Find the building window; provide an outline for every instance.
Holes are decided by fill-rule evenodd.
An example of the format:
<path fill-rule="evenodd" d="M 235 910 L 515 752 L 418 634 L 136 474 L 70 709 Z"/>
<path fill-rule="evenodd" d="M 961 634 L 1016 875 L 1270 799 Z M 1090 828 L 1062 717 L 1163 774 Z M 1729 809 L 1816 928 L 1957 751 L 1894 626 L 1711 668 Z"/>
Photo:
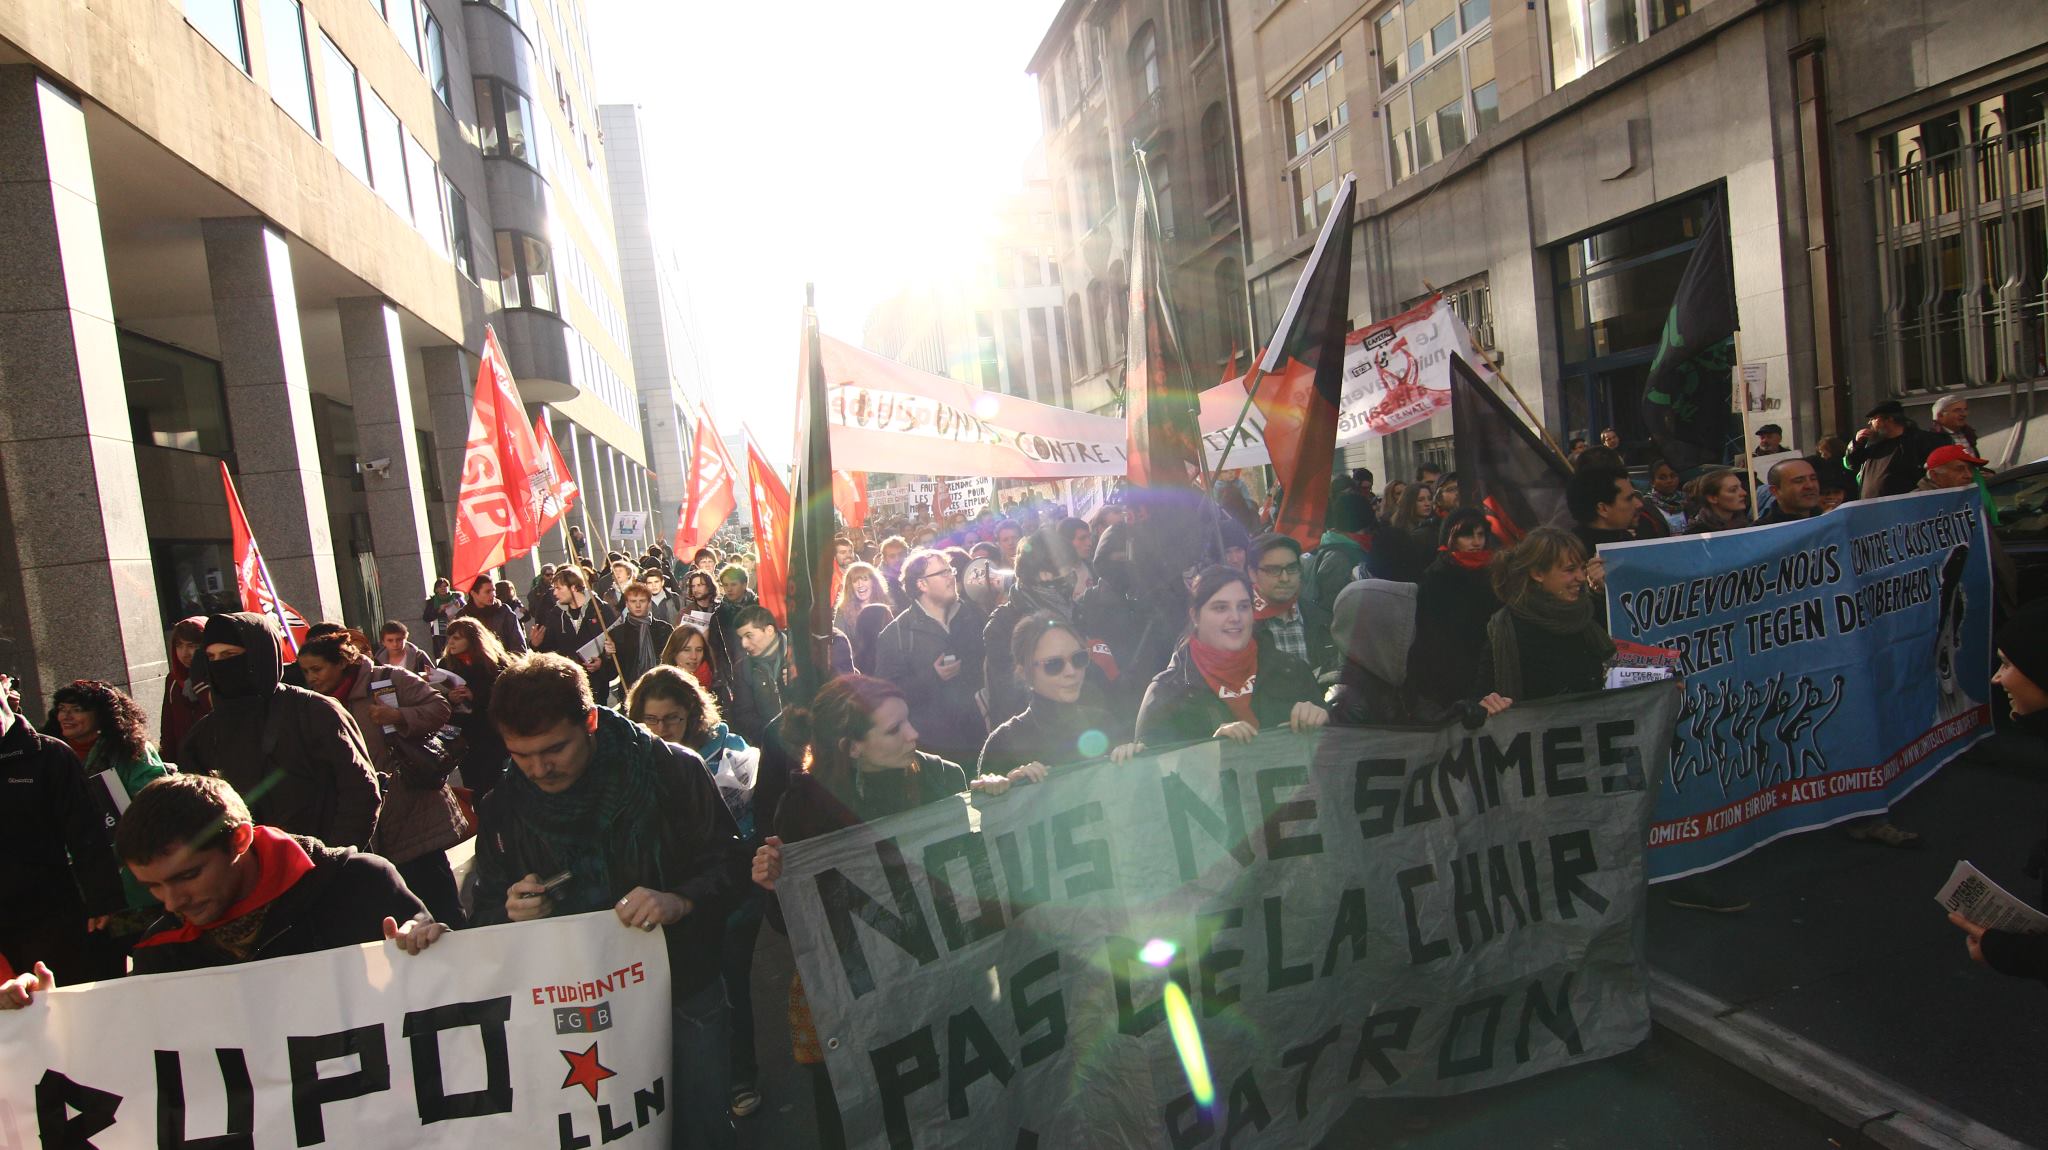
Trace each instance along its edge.
<path fill-rule="evenodd" d="M 1234 191 L 1227 115 L 1221 101 L 1209 105 L 1201 119 L 1204 195 L 1210 205 L 1219 205 L 1232 198 Z"/>
<path fill-rule="evenodd" d="M 1068 295 L 1066 307 L 1057 317 L 1059 341 L 1065 352 L 1071 378 L 1078 379 L 1088 373 L 1087 350 L 1071 338 L 1067 317 L 1071 315 L 1076 323 L 1085 325 L 1085 313 L 1082 308 L 1080 295 L 1076 293 Z"/>
<path fill-rule="evenodd" d="M 1306 235 L 1316 232 L 1334 199 L 1338 185 L 1351 170 L 1348 105 L 1343 54 L 1340 50 L 1314 70 L 1284 98 L 1283 106 L 1287 137 L 1288 172 L 1297 234 Z"/>
<path fill-rule="evenodd" d="M 1094 367 L 1099 370 L 1106 369 L 1120 357 L 1120 352 L 1115 346 L 1113 310 L 1116 305 L 1115 296 L 1108 284 L 1099 280 L 1090 284 L 1088 288 L 1089 310 L 1088 318 L 1093 328 Z"/>
<path fill-rule="evenodd" d="M 187 21 L 244 72 L 248 72 L 249 66 L 240 0 L 184 0 L 184 10 Z"/>
<path fill-rule="evenodd" d="M 227 457 L 231 451 L 221 369 L 217 362 L 117 329 L 117 340 L 133 438 L 136 444 Z"/>
<path fill-rule="evenodd" d="M 1055 74 L 1049 72 L 1039 77 L 1039 83 L 1041 102 L 1041 116 L 1044 131 L 1050 133 L 1058 128 L 1062 120 L 1057 79 Z"/>
<path fill-rule="evenodd" d="M 1127 56 L 1128 72 L 1133 88 L 1134 103 L 1142 103 L 1159 92 L 1162 84 L 1156 33 L 1153 25 L 1147 22 L 1132 40 Z"/>
<path fill-rule="evenodd" d="M 503 12 L 517 26 L 526 31 L 526 5 L 523 0 L 464 0 L 468 3 L 482 3 Z"/>
<path fill-rule="evenodd" d="M 1245 285 L 1241 268 L 1235 260 L 1226 258 L 1218 263 L 1214 275 L 1214 292 L 1218 331 L 1228 347 L 1218 349 L 1220 354 L 1232 354 L 1239 350 L 1252 351 L 1245 327 Z"/>
<path fill-rule="evenodd" d="M 2037 81 L 1933 115 L 1876 137 L 1872 155 L 1879 263 L 1878 326 L 1889 391 L 1899 394 L 2026 380 L 2043 375 L 2048 349 L 2048 132 L 2048 83 Z"/>
<path fill-rule="evenodd" d="M 421 21 L 424 60 L 423 67 L 436 95 L 444 105 L 452 107 L 451 91 L 445 45 L 445 34 L 441 24 L 429 8 L 421 8 Z"/>
<path fill-rule="evenodd" d="M 328 143 L 345 167 L 366 183 L 370 181 L 359 80 L 355 68 L 333 42 L 322 34 L 324 83 L 327 109 L 324 119 Z"/>
<path fill-rule="evenodd" d="M 501 293 L 504 308 L 527 307 L 554 312 L 557 308 L 551 250 L 545 242 L 532 236 L 512 231 L 498 231 L 496 235 Z"/>
<path fill-rule="evenodd" d="M 1440 291 L 1447 307 L 1465 323 L 1477 347 L 1493 353 L 1496 347 L 1489 281 L 1485 274 L 1444 286 Z"/>
<path fill-rule="evenodd" d="M 1213 7 L 1215 0 L 1186 0 L 1186 17 L 1187 39 L 1191 55 L 1198 55 L 1209 47 L 1215 40 L 1217 27 Z"/>
<path fill-rule="evenodd" d="M 976 327 L 976 358 L 978 373 L 976 384 L 984 389 L 994 389 L 1000 386 L 998 359 L 998 349 L 992 316 L 987 312 L 978 310 L 975 317 Z"/>
<path fill-rule="evenodd" d="M 263 20 L 270 89 L 276 103 L 309 132 L 319 134 L 314 102 L 302 7 L 298 0 L 263 0 Z"/>
<path fill-rule="evenodd" d="M 1640 416 L 1642 390 L 1663 334 L 1671 304 L 1691 253 L 1704 240 L 1726 244 L 1727 236 L 1702 236 L 1711 194 L 1667 203 L 1550 248 L 1558 335 L 1559 385 L 1567 432 L 1587 433 L 1610 425 L 1617 429 L 1626 443 L 1645 443 L 1650 435 Z"/>
<path fill-rule="evenodd" d="M 417 140 L 408 135 L 405 139 L 406 166 L 415 227 L 434 249 L 448 256 L 448 232 L 443 216 L 438 171 L 431 157 Z"/>
<path fill-rule="evenodd" d="M 1404 0 L 1387 8 L 1373 21 L 1380 107 L 1386 126 L 1390 183 L 1397 183 L 1454 152 L 1473 136 L 1499 121 L 1498 96 L 1490 22 L 1490 0 Z"/>
<path fill-rule="evenodd" d="M 1080 107 L 1080 98 L 1083 90 L 1079 62 L 1079 56 L 1075 47 L 1070 43 L 1060 54 L 1057 66 L 1058 85 L 1061 102 L 1059 107 L 1062 116 Z"/>
<path fill-rule="evenodd" d="M 1091 88 L 1102 78 L 1106 37 L 1103 29 L 1095 23 L 1085 23 L 1081 33 L 1081 50 L 1079 62 L 1083 91 Z"/>
<path fill-rule="evenodd" d="M 1171 136 L 1163 138 L 1147 156 L 1146 168 L 1151 178 L 1159 232 L 1162 237 L 1171 238 L 1176 234 L 1171 181 L 1173 168 L 1171 155 L 1166 149 L 1166 144 L 1171 141 Z"/>
<path fill-rule="evenodd" d="M 466 207 L 466 200 L 452 182 L 443 174 L 441 180 L 445 203 L 444 211 L 448 233 L 447 243 L 451 260 L 459 272 L 473 281 L 476 277 L 474 266 L 469 216 Z"/>
<path fill-rule="evenodd" d="M 538 169 L 538 141 L 533 134 L 539 128 L 529 97 L 517 88 L 495 78 L 476 77 L 475 86 L 481 151 L 488 156 L 506 156 Z"/>
<path fill-rule="evenodd" d="M 408 57 L 415 66 L 424 70 L 418 30 L 416 23 L 415 0 L 388 0 L 385 17 Z"/>
<path fill-rule="evenodd" d="M 1644 38 L 1645 27 L 1653 34 L 1690 13 L 1699 0 L 1549 0 L 1546 14 L 1554 85 L 1560 87 L 1586 74 L 1623 48 Z"/>
<path fill-rule="evenodd" d="M 371 170 L 371 185 L 388 205 L 408 221 L 413 219 L 404 155 L 405 135 L 396 116 L 374 91 L 365 91 L 363 99 L 364 123 Z"/>

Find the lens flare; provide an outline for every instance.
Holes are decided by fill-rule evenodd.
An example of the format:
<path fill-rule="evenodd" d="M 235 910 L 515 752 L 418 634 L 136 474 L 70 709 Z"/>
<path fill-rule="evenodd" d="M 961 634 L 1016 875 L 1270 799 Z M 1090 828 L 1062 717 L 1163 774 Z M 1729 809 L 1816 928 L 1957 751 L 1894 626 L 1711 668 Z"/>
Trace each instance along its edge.
<path fill-rule="evenodd" d="M 1179 983 L 1169 979 L 1164 990 L 1164 1005 L 1171 1035 L 1189 1081 L 1191 1092 L 1198 1105 L 1205 1109 L 1212 1107 L 1215 1100 L 1215 1093 L 1197 1025 L 1188 1000 Z"/>
<path fill-rule="evenodd" d="M 1095 758 L 1106 754 L 1110 748 L 1110 741 L 1106 733 L 1092 729 L 1082 733 L 1077 740 L 1077 749 L 1084 758 Z"/>
<path fill-rule="evenodd" d="M 993 419 L 997 413 L 999 404 L 998 400 L 993 394 L 983 393 L 974 399 L 972 405 L 973 414 L 977 417 L 983 419 Z"/>
<path fill-rule="evenodd" d="M 1177 945 L 1170 940 L 1155 938 L 1146 943 L 1139 952 L 1138 956 L 1143 963 L 1158 968 L 1165 968 L 1173 959 L 1177 952 Z"/>

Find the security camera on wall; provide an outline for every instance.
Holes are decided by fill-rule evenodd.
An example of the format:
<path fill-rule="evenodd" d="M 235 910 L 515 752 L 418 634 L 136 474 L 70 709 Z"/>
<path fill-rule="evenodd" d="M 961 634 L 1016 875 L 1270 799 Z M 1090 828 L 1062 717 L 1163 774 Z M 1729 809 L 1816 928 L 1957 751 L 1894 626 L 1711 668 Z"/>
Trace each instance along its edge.
<path fill-rule="evenodd" d="M 362 470 L 374 474 L 381 479 L 388 479 L 391 463 L 389 456 L 368 461 L 362 464 Z"/>

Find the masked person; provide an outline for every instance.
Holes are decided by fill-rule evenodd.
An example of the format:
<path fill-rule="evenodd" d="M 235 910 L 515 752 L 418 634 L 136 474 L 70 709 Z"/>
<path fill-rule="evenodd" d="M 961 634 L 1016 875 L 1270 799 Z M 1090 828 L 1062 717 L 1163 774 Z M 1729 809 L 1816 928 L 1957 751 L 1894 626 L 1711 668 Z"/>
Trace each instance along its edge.
<path fill-rule="evenodd" d="M 185 771 L 216 775 L 241 793 L 259 796 L 252 808 L 256 820 L 283 833 L 310 836 L 329 846 L 368 847 L 381 798 L 374 761 L 356 721 L 335 699 L 282 682 L 277 624 L 267 616 L 245 612 L 210 616 L 203 631 L 204 672 L 214 698 L 214 710 L 196 724 L 177 759 Z"/>
<path fill-rule="evenodd" d="M 1029 703 L 1027 688 L 1013 660 L 1011 637 L 1021 619 L 1040 612 L 1072 624 L 1076 615 L 1075 593 L 1080 576 L 1078 558 L 1048 530 L 1024 538 L 1016 552 L 1016 583 L 1008 600 L 991 613 L 983 630 L 984 680 L 988 694 L 987 719 L 993 727 L 1022 712 Z M 1101 668 L 1091 661 L 1084 669 L 1090 673 L 1093 697 L 1100 699 L 1109 687 Z"/>

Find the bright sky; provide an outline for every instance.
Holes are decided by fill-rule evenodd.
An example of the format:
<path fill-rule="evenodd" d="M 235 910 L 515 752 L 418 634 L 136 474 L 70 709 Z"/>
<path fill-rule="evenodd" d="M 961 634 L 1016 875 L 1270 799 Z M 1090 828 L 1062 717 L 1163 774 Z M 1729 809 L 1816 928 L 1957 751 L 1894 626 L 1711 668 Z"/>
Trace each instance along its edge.
<path fill-rule="evenodd" d="M 600 101 L 640 104 L 657 228 L 664 231 L 682 260 L 697 353 L 714 417 L 726 433 L 745 421 L 771 457 L 786 457 L 793 434 L 796 350 L 805 282 L 815 282 L 822 328 L 857 345 L 869 310 L 903 285 L 930 277 L 976 249 L 1002 196 L 1020 187 L 1025 160 L 1040 131 L 1035 84 L 1023 70 L 1059 7 L 1059 0 L 962 4 L 955 0 L 798 0 L 770 6 L 640 0 L 595 0 L 593 41 Z"/>

